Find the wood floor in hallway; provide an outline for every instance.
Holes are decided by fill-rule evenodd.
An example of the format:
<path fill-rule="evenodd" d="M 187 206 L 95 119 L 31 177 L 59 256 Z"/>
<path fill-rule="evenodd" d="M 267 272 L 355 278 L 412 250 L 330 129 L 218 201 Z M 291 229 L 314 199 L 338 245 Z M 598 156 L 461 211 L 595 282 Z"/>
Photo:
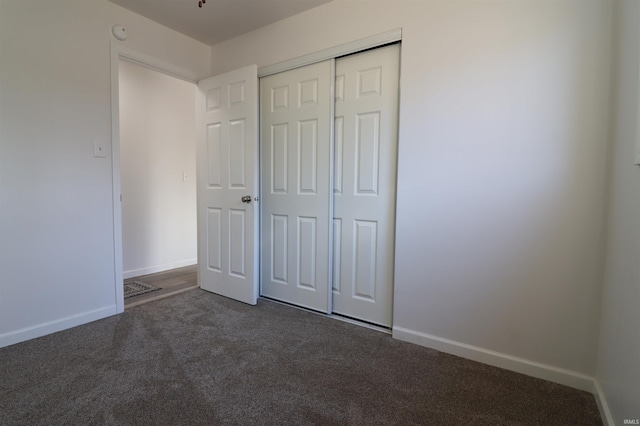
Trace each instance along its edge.
<path fill-rule="evenodd" d="M 192 265 L 184 267 L 147 275 L 131 278 L 124 280 L 125 283 L 133 281 L 140 281 L 159 287 L 161 289 L 125 299 L 125 308 L 129 307 L 160 298 L 179 293 L 186 290 L 197 287 L 197 265 Z"/>

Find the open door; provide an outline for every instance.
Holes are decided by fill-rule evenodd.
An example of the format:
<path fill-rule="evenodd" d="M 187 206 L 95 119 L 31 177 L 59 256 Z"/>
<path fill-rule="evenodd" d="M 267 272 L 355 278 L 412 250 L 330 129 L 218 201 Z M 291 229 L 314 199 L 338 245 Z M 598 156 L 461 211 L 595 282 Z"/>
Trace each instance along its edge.
<path fill-rule="evenodd" d="M 259 294 L 258 279 L 258 209 L 256 204 L 258 195 L 258 88 L 257 67 L 254 65 L 203 80 L 199 83 L 198 106 L 197 154 L 198 240 L 198 280 L 201 288 L 236 300 L 255 305 Z"/>

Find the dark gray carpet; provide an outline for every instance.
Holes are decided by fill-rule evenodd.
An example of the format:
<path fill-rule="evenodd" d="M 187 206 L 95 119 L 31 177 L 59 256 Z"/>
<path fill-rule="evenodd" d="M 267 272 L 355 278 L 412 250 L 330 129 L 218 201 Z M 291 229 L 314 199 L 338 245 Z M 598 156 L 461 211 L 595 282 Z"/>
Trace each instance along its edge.
<path fill-rule="evenodd" d="M 392 339 L 385 334 L 266 301 L 253 308 L 197 289 L 130 309 L 123 314 L 0 350 L 0 425 L 209 425 L 226 424 L 313 425 L 602 425 L 592 394 L 495 368 Z"/>

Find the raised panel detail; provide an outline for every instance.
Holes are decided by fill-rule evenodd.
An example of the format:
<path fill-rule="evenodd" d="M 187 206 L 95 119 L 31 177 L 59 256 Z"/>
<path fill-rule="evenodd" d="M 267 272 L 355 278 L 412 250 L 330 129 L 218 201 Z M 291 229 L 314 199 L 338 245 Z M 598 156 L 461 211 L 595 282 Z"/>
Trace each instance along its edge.
<path fill-rule="evenodd" d="M 315 277 L 316 245 L 316 223 L 317 219 L 313 217 L 298 217 L 298 287 L 314 290 L 316 286 Z"/>
<path fill-rule="evenodd" d="M 356 194 L 365 195 L 377 194 L 378 190 L 378 171 L 379 141 L 380 137 L 379 130 L 380 112 L 374 112 L 370 113 L 357 115 L 356 156 Z"/>
<path fill-rule="evenodd" d="M 334 292 L 339 294 L 341 290 L 340 282 L 341 272 L 341 259 L 342 237 L 342 219 L 338 218 L 333 218 L 333 269 L 332 288 Z"/>
<path fill-rule="evenodd" d="M 278 110 L 288 109 L 289 86 L 283 86 L 271 89 L 271 112 Z"/>
<path fill-rule="evenodd" d="M 288 266 L 287 262 L 288 256 L 288 216 L 284 215 L 271 215 L 271 239 L 272 243 L 271 252 L 271 269 L 272 275 L 271 280 L 275 282 L 279 282 L 283 284 L 287 284 L 287 276 Z"/>
<path fill-rule="evenodd" d="M 206 147 L 207 151 L 207 183 L 209 188 L 222 188 L 221 177 L 221 123 L 214 123 L 207 126 L 207 143 Z"/>
<path fill-rule="evenodd" d="M 245 277 L 245 240 L 246 212 L 243 210 L 229 209 L 229 274 L 241 277 Z"/>
<path fill-rule="evenodd" d="M 213 208 L 207 208 L 207 250 L 208 268 L 218 272 L 222 272 L 221 265 L 221 220 L 222 214 L 221 209 Z"/>
<path fill-rule="evenodd" d="M 311 120 L 298 122 L 298 177 L 299 193 L 304 194 L 316 194 L 317 164 L 317 120 Z"/>
<path fill-rule="evenodd" d="M 318 104 L 318 79 L 313 80 L 305 81 L 299 83 L 299 107 L 314 105 Z"/>
<path fill-rule="evenodd" d="M 272 145 L 271 150 L 271 193 L 287 194 L 288 190 L 287 182 L 288 180 L 288 123 L 284 123 L 271 126 L 271 141 Z"/>
<path fill-rule="evenodd" d="M 335 97 L 336 101 L 343 101 L 344 99 L 344 80 L 345 76 L 343 75 L 337 75 L 336 77 L 335 90 Z"/>
<path fill-rule="evenodd" d="M 381 67 L 359 71 L 357 75 L 358 93 L 358 98 L 362 97 L 380 95 L 381 93 Z"/>
<path fill-rule="evenodd" d="M 230 188 L 245 188 L 245 120 L 243 119 L 229 121 L 229 184 Z"/>
<path fill-rule="evenodd" d="M 206 95 L 206 105 L 207 111 L 215 111 L 221 109 L 221 88 L 217 87 L 208 91 Z"/>
<path fill-rule="evenodd" d="M 336 117 L 334 123 L 334 173 L 334 188 L 333 190 L 334 194 L 342 194 L 343 190 L 343 153 L 344 121 L 344 117 Z"/>
<path fill-rule="evenodd" d="M 355 263 L 353 270 L 354 271 L 353 284 L 353 297 L 375 301 L 376 272 L 377 228 L 377 222 L 356 220 L 354 223 L 355 227 L 354 238 L 354 254 L 353 258 Z"/>
<path fill-rule="evenodd" d="M 228 86 L 228 90 L 229 108 L 243 104 L 245 101 L 245 81 L 241 81 L 239 82 L 233 83 Z"/>

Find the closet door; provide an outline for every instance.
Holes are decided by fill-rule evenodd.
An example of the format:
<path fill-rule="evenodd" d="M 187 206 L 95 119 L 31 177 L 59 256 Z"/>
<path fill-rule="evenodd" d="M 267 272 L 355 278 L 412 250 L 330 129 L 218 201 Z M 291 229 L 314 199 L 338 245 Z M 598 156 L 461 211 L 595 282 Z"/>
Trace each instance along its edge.
<path fill-rule="evenodd" d="M 387 327 L 391 326 L 392 314 L 397 147 L 398 88 L 399 84 L 399 45 L 397 44 L 338 59 L 336 66 L 334 214 L 333 231 L 334 246 L 333 255 L 333 312 Z"/>
<path fill-rule="evenodd" d="M 331 287 L 330 282 L 331 169 L 332 89 L 333 62 L 332 60 L 261 78 L 261 96 L 261 295 L 327 313 L 330 312 Z"/>

